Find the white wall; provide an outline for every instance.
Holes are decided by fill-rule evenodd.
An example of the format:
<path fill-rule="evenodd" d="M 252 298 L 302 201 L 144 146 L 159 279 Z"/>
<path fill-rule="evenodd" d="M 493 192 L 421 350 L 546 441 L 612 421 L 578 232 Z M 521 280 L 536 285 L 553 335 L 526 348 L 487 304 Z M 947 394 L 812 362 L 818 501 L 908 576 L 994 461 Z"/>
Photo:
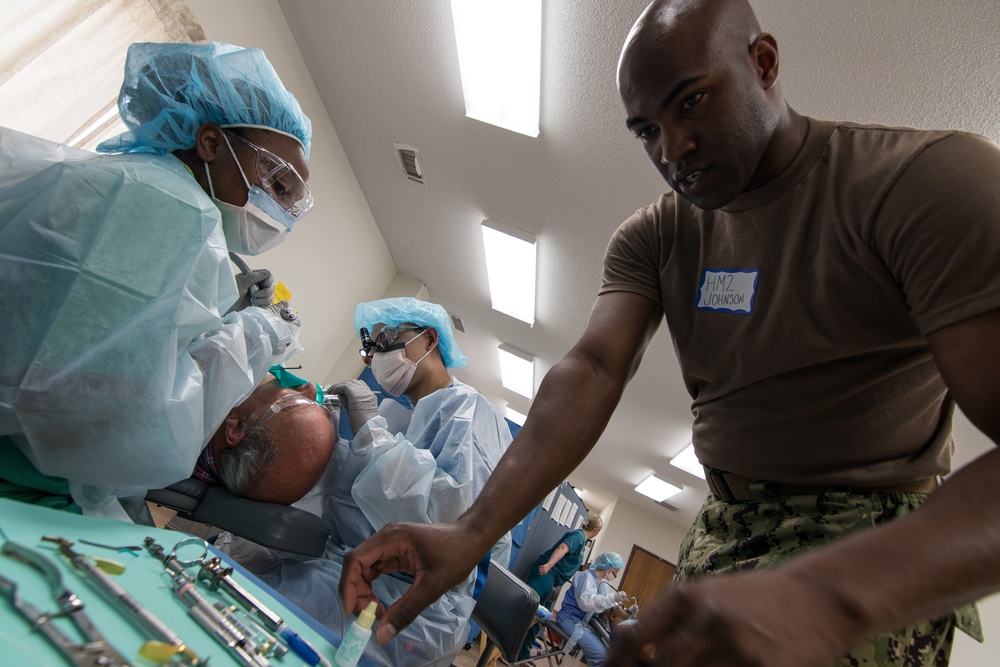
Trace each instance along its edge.
<path fill-rule="evenodd" d="M 627 563 L 633 544 L 638 546 L 676 565 L 678 552 L 686 530 L 669 523 L 654 513 L 619 497 L 611 506 L 610 517 L 601 513 L 605 526 L 595 540 L 593 552 L 594 556 L 605 551 L 617 551 Z"/>
<path fill-rule="evenodd" d="M 313 126 L 309 184 L 315 198 L 315 209 L 298 225 L 284 243 L 258 257 L 246 258 L 252 268 L 267 268 L 293 292 L 292 302 L 303 322 L 299 340 L 306 349 L 288 362 L 293 365 L 301 364 L 303 377 L 328 380 L 336 361 L 358 345 L 352 328 L 354 309 L 358 302 L 379 298 L 397 272 L 348 161 L 335 130 L 278 4 L 272 0 L 190 0 L 186 2 L 202 25 L 208 39 L 262 49 L 289 90 L 293 92 Z M 314 248 L 323 248 L 322 264 L 303 262 L 302 257 L 315 257 Z"/>

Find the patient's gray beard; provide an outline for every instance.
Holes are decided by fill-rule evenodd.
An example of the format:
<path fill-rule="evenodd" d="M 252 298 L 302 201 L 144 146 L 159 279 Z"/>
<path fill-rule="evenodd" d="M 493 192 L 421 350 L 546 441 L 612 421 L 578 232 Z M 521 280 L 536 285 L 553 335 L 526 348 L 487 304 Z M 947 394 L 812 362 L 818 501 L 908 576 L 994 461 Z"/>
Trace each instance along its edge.
<path fill-rule="evenodd" d="M 244 438 L 238 445 L 224 449 L 218 463 L 218 473 L 227 489 L 233 494 L 243 496 L 259 483 L 265 472 L 274 462 L 277 456 L 277 449 L 272 439 L 261 424 L 259 418 L 251 413 L 243 423 Z"/>

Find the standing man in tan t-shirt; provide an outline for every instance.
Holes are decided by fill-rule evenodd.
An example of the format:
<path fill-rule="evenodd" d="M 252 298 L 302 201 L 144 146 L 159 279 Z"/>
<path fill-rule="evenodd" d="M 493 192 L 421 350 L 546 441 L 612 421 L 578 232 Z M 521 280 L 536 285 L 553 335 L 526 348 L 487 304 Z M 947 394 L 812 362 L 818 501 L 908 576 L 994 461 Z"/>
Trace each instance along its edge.
<path fill-rule="evenodd" d="M 994 268 L 1000 264 L 1000 152 L 987 141 L 959 133 L 926 133 L 811 121 L 790 109 L 779 87 L 777 42 L 761 30 L 747 0 L 657 0 L 640 17 L 626 41 L 619 66 L 619 87 L 629 126 L 674 192 L 627 221 L 608 248 L 603 285 L 586 330 L 571 351 L 547 374 L 521 431 L 472 508 L 451 525 L 390 525 L 351 552 L 340 585 L 345 604 L 356 612 L 372 598 L 370 581 L 395 568 L 415 574 L 415 585 L 381 616 L 377 639 L 384 642 L 473 567 L 494 541 L 569 473 L 594 446 L 663 318 L 682 345 L 682 372 L 691 377 L 697 453 L 713 470 L 712 494 L 682 548 L 678 570 L 687 579 L 662 594 L 623 635 L 611 664 L 632 664 L 642 643 L 656 643 L 663 663 L 672 667 L 713 666 L 946 665 L 955 626 L 976 634 L 975 614 L 953 610 L 1000 588 L 1000 532 L 992 519 L 1000 510 L 1000 450 L 991 452 L 958 472 L 932 494 L 935 477 L 950 469 L 950 417 L 955 403 L 988 437 L 1000 442 L 1000 277 Z M 809 317 L 790 318 L 786 340 L 753 340 L 774 318 L 797 308 Z M 729 516 L 746 521 L 748 543 L 714 532 Z M 869 517 L 867 529 L 848 521 L 835 506 Z M 706 576 L 714 559 L 735 576 Z M 743 334 L 738 346 L 721 338 L 729 331 Z M 712 337 L 700 351 L 696 340 L 703 332 Z M 774 528 L 762 528 L 760 518 L 774 519 Z M 828 441 L 830 427 L 843 435 Z"/>

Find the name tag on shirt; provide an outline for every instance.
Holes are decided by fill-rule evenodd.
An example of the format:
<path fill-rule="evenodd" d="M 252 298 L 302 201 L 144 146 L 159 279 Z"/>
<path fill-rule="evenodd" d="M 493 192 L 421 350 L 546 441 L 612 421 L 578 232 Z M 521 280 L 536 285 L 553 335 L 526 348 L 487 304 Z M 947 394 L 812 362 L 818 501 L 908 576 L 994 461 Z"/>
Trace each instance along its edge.
<path fill-rule="evenodd" d="M 717 269 L 705 269 L 702 278 L 698 293 L 696 308 L 704 310 L 748 314 L 752 313 L 757 281 L 759 276 L 759 270 Z"/>

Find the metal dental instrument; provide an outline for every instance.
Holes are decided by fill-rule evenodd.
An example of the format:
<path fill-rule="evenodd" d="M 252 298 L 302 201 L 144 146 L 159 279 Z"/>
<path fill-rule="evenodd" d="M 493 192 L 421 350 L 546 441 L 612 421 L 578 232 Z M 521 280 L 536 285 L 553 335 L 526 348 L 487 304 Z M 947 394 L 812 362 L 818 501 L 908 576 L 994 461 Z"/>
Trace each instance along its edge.
<path fill-rule="evenodd" d="M 145 538 L 144 545 L 151 554 L 163 561 L 168 571 L 175 574 L 182 573 L 185 566 L 201 563 L 202 567 L 198 575 L 198 580 L 209 580 L 211 589 L 221 588 L 259 622 L 279 636 L 297 656 L 311 666 L 320 665 L 328 665 L 329 661 L 312 645 L 284 623 L 280 616 L 268 608 L 233 580 L 231 576 L 232 569 L 222 567 L 221 560 L 215 558 L 205 562 L 204 558 L 207 553 L 207 543 L 197 538 L 188 538 L 177 543 L 169 554 L 165 556 L 162 547 L 151 538 Z M 200 542 L 205 545 L 200 558 L 178 560 L 176 554 L 179 549 L 188 544 L 196 544 Z M 217 565 L 210 565 L 214 559 Z"/>
<path fill-rule="evenodd" d="M 141 550 L 141 546 L 135 545 L 116 546 L 103 544 L 82 539 L 77 540 L 82 544 L 99 547 L 119 552 L 128 551 L 128 552 Z"/>
<path fill-rule="evenodd" d="M 206 581 L 211 590 L 222 590 L 251 615 L 255 617 L 264 627 L 273 632 L 278 631 L 283 623 L 282 618 L 264 605 L 232 578 L 232 568 L 223 567 L 220 558 L 213 558 L 207 561 L 203 562 L 197 576 L 198 581 Z"/>
<path fill-rule="evenodd" d="M 242 633 L 251 639 L 260 655 L 281 659 L 287 654 L 288 650 L 285 646 L 279 643 L 276 637 L 272 636 L 257 623 L 252 621 L 251 617 L 245 615 L 245 619 L 240 619 L 236 614 L 238 607 L 234 605 L 229 605 L 221 600 L 217 600 L 213 606 Z"/>
<path fill-rule="evenodd" d="M 248 613 L 248 617 L 264 626 L 268 630 L 279 634 L 293 652 L 310 665 L 318 665 L 325 662 L 325 658 L 304 639 L 285 624 L 281 617 L 260 602 L 231 578 L 232 568 L 223 567 L 220 559 L 214 558 L 203 563 L 198 574 L 198 581 L 208 581 L 211 590 L 221 589 L 236 601 Z"/>
<path fill-rule="evenodd" d="M 217 641 L 245 665 L 260 667 L 270 667 L 270 662 L 258 653 L 251 639 L 230 622 L 196 590 L 195 579 L 185 572 L 185 566 L 202 562 L 207 552 L 207 542 L 198 538 L 187 538 L 177 543 L 169 554 L 164 555 L 164 549 L 148 536 L 143 543 L 148 552 L 163 563 L 172 580 L 174 593 L 188 607 L 188 614 Z M 200 557 L 195 559 L 178 559 L 177 551 L 184 546 L 200 543 L 205 547 Z"/>
<path fill-rule="evenodd" d="M 70 560 L 74 567 L 93 583 L 98 591 L 129 620 L 153 639 L 171 645 L 185 665 L 199 665 L 199 658 L 185 643 L 179 636 L 136 600 L 116 582 L 95 565 L 85 556 L 72 549 L 73 542 L 57 537 L 43 536 L 41 540 L 57 544 L 60 552 Z"/>
<path fill-rule="evenodd" d="M 6 542 L 1 549 L 3 553 L 38 570 L 47 580 L 60 609 L 55 612 L 43 613 L 20 597 L 15 582 L 0 575 L 0 591 L 20 614 L 29 621 L 34 629 L 40 630 L 63 654 L 75 667 L 131 667 L 130 663 L 108 643 L 83 611 L 84 605 L 73 592 L 63 585 L 61 573 L 56 565 L 40 553 L 12 542 Z M 53 624 L 52 620 L 63 616 L 68 617 L 85 639 L 81 642 L 74 642 L 61 630 Z"/>
<path fill-rule="evenodd" d="M 259 667 L 270 667 L 270 662 L 263 656 L 259 654 L 253 642 L 199 593 L 192 578 L 183 571 L 172 575 L 175 595 L 187 606 L 189 615 L 232 654 L 245 665 Z"/>

